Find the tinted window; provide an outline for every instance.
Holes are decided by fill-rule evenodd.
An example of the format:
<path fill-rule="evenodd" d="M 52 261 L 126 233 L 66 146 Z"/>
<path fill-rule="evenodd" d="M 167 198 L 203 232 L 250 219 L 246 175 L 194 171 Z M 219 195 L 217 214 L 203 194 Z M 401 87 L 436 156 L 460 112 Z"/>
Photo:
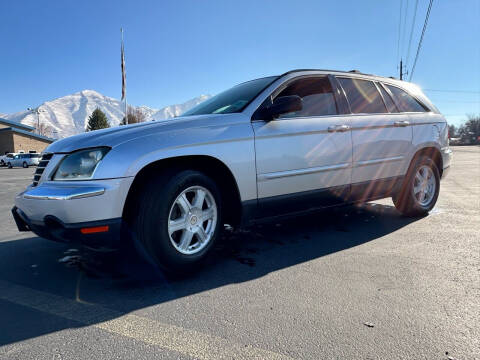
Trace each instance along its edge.
<path fill-rule="evenodd" d="M 346 94 L 352 113 L 386 113 L 387 110 L 375 85 L 370 81 L 346 78 L 338 78 Z"/>
<path fill-rule="evenodd" d="M 294 81 L 276 96 L 278 97 L 285 96 L 296 95 L 302 98 L 303 106 L 302 110 L 281 115 L 281 118 L 302 117 L 333 115 L 337 114 L 337 110 L 332 87 L 327 77 L 314 77 L 312 78 L 305 78 Z"/>
<path fill-rule="evenodd" d="M 40 154 L 31 154 L 31 158 L 39 158 L 40 156 Z"/>
<path fill-rule="evenodd" d="M 385 103 L 389 112 L 391 113 L 395 113 L 399 112 L 397 107 L 393 101 L 391 97 L 379 83 L 378 89 L 379 88 L 382 95 Z"/>
<path fill-rule="evenodd" d="M 399 88 L 394 86 L 386 85 L 386 86 L 391 92 L 396 101 L 399 106 L 401 111 L 406 112 L 425 112 L 426 110 L 420 103 L 406 92 Z"/>
<path fill-rule="evenodd" d="M 222 114 L 240 112 L 261 92 L 269 85 L 278 78 L 274 76 L 253 80 L 240 84 L 213 97 L 199 104 L 190 110 L 182 114 L 182 116 L 209 114 Z"/>

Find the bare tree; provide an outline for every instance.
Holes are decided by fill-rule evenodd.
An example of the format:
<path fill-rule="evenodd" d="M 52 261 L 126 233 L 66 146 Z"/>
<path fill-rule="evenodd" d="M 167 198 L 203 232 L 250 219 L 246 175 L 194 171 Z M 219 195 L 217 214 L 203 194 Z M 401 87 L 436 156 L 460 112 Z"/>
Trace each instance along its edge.
<path fill-rule="evenodd" d="M 53 129 L 48 125 L 43 122 L 39 122 L 38 124 L 35 124 L 35 132 L 40 135 L 48 137 L 52 134 Z"/>
<path fill-rule="evenodd" d="M 140 109 L 129 106 L 128 107 L 127 114 L 128 120 L 128 124 L 140 123 L 146 121 L 146 116 Z M 125 116 L 121 121 L 120 125 L 126 125 L 125 118 Z"/>
<path fill-rule="evenodd" d="M 470 144 L 480 144 L 480 115 L 467 114 L 468 121 L 458 129 L 458 133 L 461 138 L 463 143 Z"/>

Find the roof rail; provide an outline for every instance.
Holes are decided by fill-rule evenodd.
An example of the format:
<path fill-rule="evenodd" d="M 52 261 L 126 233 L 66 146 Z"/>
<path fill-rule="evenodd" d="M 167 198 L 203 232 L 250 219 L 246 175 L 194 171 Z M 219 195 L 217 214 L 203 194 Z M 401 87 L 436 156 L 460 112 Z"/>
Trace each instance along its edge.
<path fill-rule="evenodd" d="M 360 72 L 359 70 L 354 70 L 346 71 L 342 70 L 322 69 L 295 69 L 286 72 L 280 75 L 280 77 L 293 73 L 297 72 L 312 71 L 318 71 L 331 72 L 346 73 L 344 74 L 353 73 L 360 74 L 370 76 L 376 76 L 378 75 L 369 74 Z"/>

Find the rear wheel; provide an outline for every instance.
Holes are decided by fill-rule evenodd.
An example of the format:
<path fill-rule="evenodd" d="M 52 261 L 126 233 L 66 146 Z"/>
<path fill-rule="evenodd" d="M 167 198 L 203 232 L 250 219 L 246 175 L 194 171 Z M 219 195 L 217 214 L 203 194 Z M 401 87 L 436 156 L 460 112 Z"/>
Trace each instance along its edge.
<path fill-rule="evenodd" d="M 25 162 L 23 162 L 22 166 L 23 164 L 23 168 L 28 168 L 28 164 Z"/>
<path fill-rule="evenodd" d="M 189 272 L 201 264 L 207 257 L 214 244 L 219 236 L 222 222 L 221 211 L 221 199 L 220 192 L 217 186 L 211 179 L 201 172 L 189 170 L 183 170 L 174 174 L 164 175 L 156 179 L 152 179 L 144 188 L 137 205 L 136 218 L 133 223 L 135 240 L 142 247 L 141 252 L 158 265 L 169 272 L 178 274 Z"/>
<path fill-rule="evenodd" d="M 396 207 L 403 215 L 410 216 L 422 216 L 427 214 L 435 205 L 438 197 L 440 186 L 440 177 L 438 168 L 432 159 L 427 156 L 418 156 L 412 163 L 408 171 L 400 192 L 393 197 L 393 201 Z"/>

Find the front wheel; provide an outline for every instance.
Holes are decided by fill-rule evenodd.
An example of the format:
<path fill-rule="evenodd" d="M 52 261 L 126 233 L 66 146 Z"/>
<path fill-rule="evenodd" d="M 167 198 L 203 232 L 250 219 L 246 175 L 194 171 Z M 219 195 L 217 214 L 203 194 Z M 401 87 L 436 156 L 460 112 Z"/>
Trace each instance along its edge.
<path fill-rule="evenodd" d="M 28 164 L 25 162 L 23 162 L 22 166 L 23 164 L 23 168 L 28 168 Z"/>
<path fill-rule="evenodd" d="M 184 170 L 170 175 L 166 174 L 149 182 L 145 187 L 139 199 L 137 215 L 134 224 L 134 235 L 138 244 L 142 247 L 141 251 L 166 271 L 177 274 L 189 272 L 201 264 L 207 257 L 218 237 L 222 227 L 221 198 L 220 192 L 214 181 L 200 171 Z"/>
<path fill-rule="evenodd" d="M 12 165 L 9 161 L 8 166 L 8 168 L 11 169 L 12 167 Z"/>
<path fill-rule="evenodd" d="M 434 161 L 427 156 L 420 156 L 414 160 L 409 169 L 406 176 L 400 192 L 393 197 L 393 201 L 396 208 L 404 215 L 413 217 L 426 215 L 435 205 L 439 194 L 440 184 L 440 176 L 439 171 Z"/>

